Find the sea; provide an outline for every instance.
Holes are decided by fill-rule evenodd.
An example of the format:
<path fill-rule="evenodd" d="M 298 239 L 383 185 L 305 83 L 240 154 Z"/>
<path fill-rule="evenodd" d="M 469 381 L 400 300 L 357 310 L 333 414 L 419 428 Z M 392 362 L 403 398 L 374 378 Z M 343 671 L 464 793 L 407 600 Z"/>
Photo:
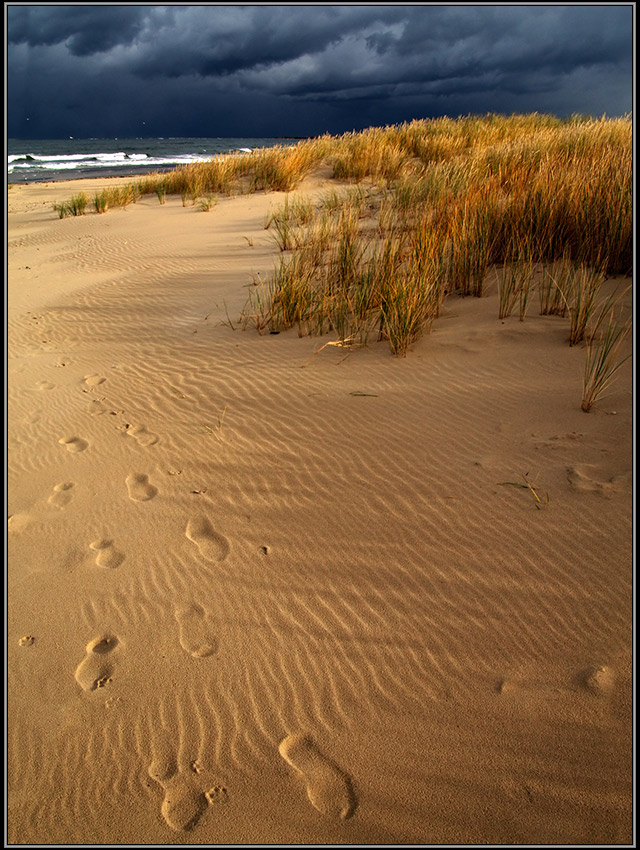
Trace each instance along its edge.
<path fill-rule="evenodd" d="M 188 163 L 206 160 L 225 154 L 247 152 L 262 148 L 294 145 L 299 138 L 189 138 L 79 139 L 30 140 L 8 139 L 8 183 L 30 183 L 100 177 L 136 176 L 156 171 L 161 172 L 171 171 Z"/>

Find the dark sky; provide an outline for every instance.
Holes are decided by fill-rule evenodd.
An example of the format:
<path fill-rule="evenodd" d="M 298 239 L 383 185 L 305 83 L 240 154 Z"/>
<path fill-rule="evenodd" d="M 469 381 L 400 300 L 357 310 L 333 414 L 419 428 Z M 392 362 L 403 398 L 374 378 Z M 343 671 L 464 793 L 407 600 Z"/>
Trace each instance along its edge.
<path fill-rule="evenodd" d="M 254 137 L 332 134 L 435 116 L 539 111 L 564 116 L 574 113 L 615 116 L 632 111 L 632 38 L 634 5 L 373 5 L 369 6 L 305 5 L 39 5 L 7 3 L 7 135 L 12 138 L 123 137 L 150 136 Z"/>

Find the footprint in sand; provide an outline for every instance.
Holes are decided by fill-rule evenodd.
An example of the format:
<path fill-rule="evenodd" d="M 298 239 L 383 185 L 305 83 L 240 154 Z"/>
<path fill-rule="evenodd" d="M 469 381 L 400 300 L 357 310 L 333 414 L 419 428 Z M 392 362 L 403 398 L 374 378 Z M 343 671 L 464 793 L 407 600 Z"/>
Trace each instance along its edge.
<path fill-rule="evenodd" d="M 63 445 L 65 445 L 68 451 L 76 453 L 86 450 L 88 446 L 88 442 L 78 437 L 74 436 L 73 437 L 61 438 L 58 442 Z"/>
<path fill-rule="evenodd" d="M 206 657 L 215 653 L 217 649 L 217 640 L 211 635 L 207 620 L 207 615 L 200 605 L 195 603 L 175 610 L 175 616 L 179 626 L 179 638 L 181 646 L 194 657 Z"/>
<path fill-rule="evenodd" d="M 97 566 L 104 568 L 116 568 L 123 562 L 125 556 L 121 553 L 114 549 L 112 540 L 100 538 L 89 544 L 89 548 L 97 552 L 95 562 Z"/>
<path fill-rule="evenodd" d="M 39 390 L 43 391 L 47 390 L 51 390 L 55 388 L 54 384 L 48 381 L 42 380 L 36 385 Z"/>
<path fill-rule="evenodd" d="M 92 374 L 84 377 L 83 382 L 87 387 L 94 387 L 99 385 L 105 382 L 106 378 L 97 374 Z"/>
<path fill-rule="evenodd" d="M 168 826 L 175 831 L 186 831 L 193 827 L 207 807 L 207 799 L 202 791 L 194 787 L 185 774 L 179 772 L 175 757 L 167 746 L 161 746 L 157 754 L 148 769 L 149 776 L 161 785 L 165 794 L 161 807 L 161 813 Z"/>
<path fill-rule="evenodd" d="M 20 533 L 31 524 L 31 517 L 27 514 L 13 514 L 8 517 L 8 531 L 11 533 Z"/>
<path fill-rule="evenodd" d="M 91 691 L 101 688 L 111 681 L 113 669 L 111 654 L 120 642 L 114 635 L 104 635 L 94 639 L 87 644 L 86 651 L 86 656 L 75 671 L 75 679 L 85 691 Z"/>
<path fill-rule="evenodd" d="M 48 503 L 60 508 L 64 507 L 71 501 L 72 497 L 71 491 L 74 486 L 73 482 L 64 482 L 54 485 L 52 494 L 49 496 Z"/>
<path fill-rule="evenodd" d="M 345 819 L 351 816 L 355 810 L 357 803 L 349 777 L 345 774 L 332 762 L 320 753 L 311 738 L 305 735 L 293 734 L 284 739 L 279 746 L 280 755 L 305 779 L 309 801 L 317 810 L 326 815 L 335 816 Z"/>
<path fill-rule="evenodd" d="M 87 409 L 91 415 L 98 415 L 109 414 L 115 416 L 125 413 L 123 409 L 115 409 L 103 403 L 106 401 L 106 397 L 101 397 L 99 398 L 95 398 L 90 401 Z"/>
<path fill-rule="evenodd" d="M 225 559 L 229 553 L 229 542 L 225 537 L 216 532 L 207 518 L 203 516 L 198 517 L 193 517 L 189 519 L 185 533 L 187 538 L 197 545 L 202 556 L 207 560 L 219 562 Z"/>
<path fill-rule="evenodd" d="M 158 437 L 154 434 L 146 430 L 145 426 L 141 425 L 139 426 L 129 426 L 125 429 L 127 434 L 135 438 L 138 443 L 143 446 L 151 446 L 158 442 Z"/>
<path fill-rule="evenodd" d="M 573 488 L 581 492 L 587 492 L 596 493 L 608 498 L 612 496 L 615 492 L 619 492 L 625 489 L 631 479 L 631 474 L 625 474 L 617 475 L 605 480 L 602 479 L 596 467 L 590 466 L 585 464 L 567 468 L 567 479 Z"/>
<path fill-rule="evenodd" d="M 611 667 L 603 666 L 591 667 L 584 671 L 580 677 L 584 687 L 592 693 L 601 696 L 609 693 L 613 687 L 615 678 Z"/>
<path fill-rule="evenodd" d="M 149 479 L 147 475 L 143 474 L 131 474 L 126 479 L 129 497 L 133 500 L 138 501 L 144 501 L 152 499 L 158 492 L 157 488 L 149 484 Z"/>

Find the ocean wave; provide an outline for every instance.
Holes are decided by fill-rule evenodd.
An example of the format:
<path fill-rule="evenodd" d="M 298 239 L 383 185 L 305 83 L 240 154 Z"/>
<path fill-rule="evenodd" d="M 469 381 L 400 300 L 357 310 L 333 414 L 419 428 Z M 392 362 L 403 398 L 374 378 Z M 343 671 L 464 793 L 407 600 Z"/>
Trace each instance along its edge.
<path fill-rule="evenodd" d="M 192 162 L 209 160 L 213 157 L 198 155 L 181 155 L 165 157 L 151 157 L 146 154 L 102 154 L 61 156 L 53 155 L 49 156 L 15 155 L 8 157 L 8 173 L 24 170 L 70 170 L 86 168 L 109 168 L 114 166 L 134 168 L 144 164 L 145 168 L 157 166 L 174 166 L 178 167 Z"/>
<path fill-rule="evenodd" d="M 155 171 L 169 171 L 191 163 L 215 160 L 223 156 L 234 154 L 245 154 L 260 148 L 283 144 L 281 139 L 237 138 L 203 138 L 141 139 L 128 138 L 122 139 L 9 140 L 9 150 L 7 159 L 10 182 L 34 181 L 104 176 L 131 176 Z"/>
<path fill-rule="evenodd" d="M 169 156 L 152 156 L 142 153 L 131 153 L 120 152 L 114 153 L 75 154 L 67 155 L 52 155 L 16 154 L 8 156 L 8 166 L 62 167 L 79 167 L 90 164 L 94 166 L 132 163 L 137 164 L 143 162 L 148 165 L 159 164 L 184 164 L 190 162 L 207 160 L 213 157 L 199 154 L 185 154 Z"/>

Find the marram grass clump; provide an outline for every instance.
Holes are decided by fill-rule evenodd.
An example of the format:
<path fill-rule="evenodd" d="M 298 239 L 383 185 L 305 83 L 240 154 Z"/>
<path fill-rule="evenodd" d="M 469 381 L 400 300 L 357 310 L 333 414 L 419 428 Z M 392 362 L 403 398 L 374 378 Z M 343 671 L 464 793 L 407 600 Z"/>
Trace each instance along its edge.
<path fill-rule="evenodd" d="M 445 294 L 483 297 L 488 268 L 501 266 L 500 314 L 505 317 L 517 309 L 521 321 L 527 315 L 533 290 L 533 269 L 542 269 L 542 280 L 537 282 L 541 315 L 569 315 L 569 343 L 587 342 L 604 276 L 628 274 L 633 266 L 632 211 L 632 116 L 615 119 L 534 115 L 476 116 L 417 121 L 338 136 L 325 136 L 296 143 L 193 163 L 168 173 L 147 175 L 93 201 L 97 213 L 155 194 L 162 205 L 170 197 L 181 197 L 183 204 L 211 208 L 209 199 L 260 191 L 293 192 L 315 168 L 328 167 L 338 185 L 315 203 L 291 196 L 267 223 L 282 257 L 270 279 L 252 288 L 244 319 L 261 330 L 297 326 L 299 334 L 335 333 L 339 340 L 385 339 L 395 354 L 406 355 L 409 346 L 432 327 Z M 87 203 L 76 197 L 54 207 L 60 216 L 84 214 Z"/>
<path fill-rule="evenodd" d="M 332 148 L 334 177 L 354 184 L 359 196 L 333 190 L 317 202 L 315 221 L 296 222 L 287 208 L 271 217 L 275 236 L 284 259 L 259 296 L 261 318 L 256 322 L 256 303 L 248 305 L 247 314 L 264 330 L 277 318 L 279 330 L 287 326 L 294 314 L 299 333 L 335 333 L 341 341 L 370 338 L 374 328 L 378 339 L 386 339 L 394 353 L 405 355 L 410 344 L 431 328 L 445 294 L 482 296 L 489 266 L 503 266 L 499 282 L 500 318 L 505 318 L 516 309 L 523 322 L 537 284 L 542 315 L 570 315 L 569 341 L 572 346 L 587 339 L 605 274 L 627 273 L 631 267 L 631 121 L 627 118 L 610 121 L 573 118 L 567 121 L 536 115 L 419 122 L 339 137 Z M 297 292 L 300 301 L 294 310 L 290 303 Z M 542 279 L 534 284 L 536 271 L 542 267 Z"/>
<path fill-rule="evenodd" d="M 140 196 L 157 193 L 162 204 L 166 196 L 181 196 L 193 202 L 208 194 L 220 196 L 256 191 L 293 191 L 317 166 L 329 164 L 336 180 L 359 184 L 368 179 L 380 191 L 394 192 L 395 224 L 404 223 L 427 208 L 446 225 L 443 238 L 452 242 L 451 281 L 461 293 L 481 295 L 484 275 L 488 266 L 509 259 L 510 246 L 529 243 L 534 263 L 551 263 L 566 257 L 577 263 L 612 274 L 628 274 L 633 264 L 632 219 L 632 117 L 613 119 L 572 118 L 563 120 L 548 115 L 510 115 L 492 115 L 418 121 L 339 136 L 326 136 L 240 155 L 232 155 L 189 164 L 166 174 L 149 175 L 131 183 L 131 195 Z M 68 201 L 63 214 L 75 215 Z"/>
<path fill-rule="evenodd" d="M 614 317 L 612 310 L 601 336 L 597 339 L 593 337 L 587 344 L 587 353 L 583 377 L 583 391 L 581 409 L 585 412 L 589 412 L 595 403 L 611 385 L 615 381 L 618 371 L 630 356 L 620 357 L 620 348 L 631 329 L 630 321 L 621 324 Z"/>
<path fill-rule="evenodd" d="M 84 215 L 87 206 L 89 202 L 89 198 L 83 191 L 71 197 L 68 201 L 58 204 L 53 204 L 54 211 L 58 213 L 59 218 L 63 218 L 69 216 L 79 216 Z"/>

